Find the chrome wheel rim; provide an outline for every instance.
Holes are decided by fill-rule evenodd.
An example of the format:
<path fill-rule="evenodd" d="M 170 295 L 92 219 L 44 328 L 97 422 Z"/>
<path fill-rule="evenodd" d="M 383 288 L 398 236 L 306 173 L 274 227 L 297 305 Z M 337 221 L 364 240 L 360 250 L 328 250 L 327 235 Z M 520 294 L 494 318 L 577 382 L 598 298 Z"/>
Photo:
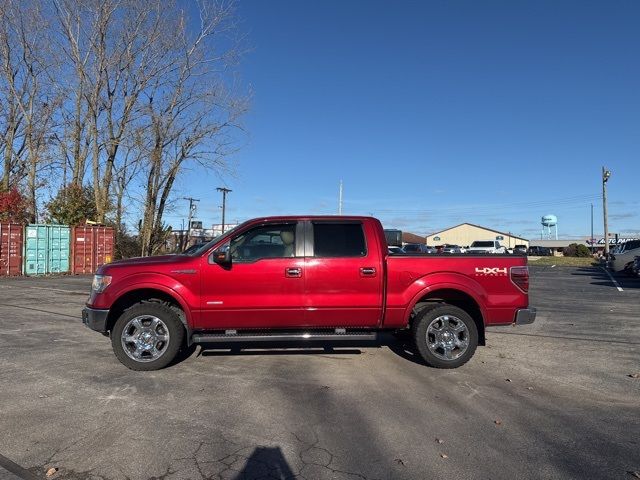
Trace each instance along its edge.
<path fill-rule="evenodd" d="M 445 361 L 450 361 L 458 359 L 466 352 L 469 345 L 469 331 L 465 323 L 457 317 L 450 315 L 443 315 L 432 320 L 427 329 L 426 338 L 428 348 L 431 353 L 438 358 Z"/>
<path fill-rule="evenodd" d="M 151 315 L 142 315 L 134 318 L 129 321 L 124 328 L 121 337 L 121 344 L 126 354 L 132 359 L 137 362 L 150 362 L 156 360 L 162 356 L 166 351 L 170 341 L 169 331 L 165 323 L 158 317 Z"/>

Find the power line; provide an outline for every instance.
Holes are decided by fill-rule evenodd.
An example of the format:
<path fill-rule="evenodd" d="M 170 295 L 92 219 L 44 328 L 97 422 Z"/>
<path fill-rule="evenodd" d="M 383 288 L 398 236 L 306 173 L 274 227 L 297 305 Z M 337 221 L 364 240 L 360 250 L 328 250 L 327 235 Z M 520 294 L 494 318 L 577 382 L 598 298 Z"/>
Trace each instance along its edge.
<path fill-rule="evenodd" d="M 595 200 L 599 200 L 603 197 L 600 195 L 584 195 L 582 196 L 566 197 L 564 198 L 531 202 L 511 202 L 507 204 L 483 204 L 421 209 L 375 209 L 377 214 L 414 215 L 429 215 L 433 216 L 440 215 L 487 215 L 504 213 L 508 211 L 520 212 L 523 211 L 540 210 L 544 208 L 563 209 L 574 207 L 582 207 L 590 203 Z M 351 207 L 351 209 L 356 211 L 362 209 Z M 371 209 L 369 205 L 366 209 Z"/>

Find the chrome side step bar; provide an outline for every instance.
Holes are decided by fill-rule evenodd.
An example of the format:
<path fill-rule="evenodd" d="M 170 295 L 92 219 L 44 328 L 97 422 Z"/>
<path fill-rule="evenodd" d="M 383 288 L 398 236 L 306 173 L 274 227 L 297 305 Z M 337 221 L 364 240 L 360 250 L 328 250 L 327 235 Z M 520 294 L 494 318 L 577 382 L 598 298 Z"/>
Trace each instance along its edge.
<path fill-rule="evenodd" d="M 336 332 L 329 332 L 325 331 L 321 332 L 306 331 L 294 332 L 280 332 L 276 331 L 261 333 L 245 333 L 233 331 L 226 331 L 231 333 L 194 333 L 192 336 L 192 343 L 214 343 L 259 342 L 303 341 L 369 341 L 374 341 L 378 339 L 378 332 L 347 332 L 343 329 L 336 329 Z M 336 333 L 341 331 L 345 333 Z"/>

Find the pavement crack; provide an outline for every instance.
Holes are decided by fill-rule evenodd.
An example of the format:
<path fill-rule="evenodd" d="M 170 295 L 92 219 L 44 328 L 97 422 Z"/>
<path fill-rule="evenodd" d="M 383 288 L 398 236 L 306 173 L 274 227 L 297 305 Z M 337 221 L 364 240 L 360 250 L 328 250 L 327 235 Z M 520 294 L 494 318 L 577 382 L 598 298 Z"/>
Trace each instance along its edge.
<path fill-rule="evenodd" d="M 323 468 L 334 474 L 346 475 L 351 477 L 366 480 L 370 479 L 362 473 L 339 469 L 332 466 L 336 457 L 334 453 L 320 444 L 320 440 L 316 432 L 314 426 L 308 430 L 311 435 L 311 441 L 306 441 L 299 436 L 296 432 L 290 432 L 293 437 L 305 447 L 298 454 L 299 459 L 303 465 L 301 469 L 301 478 L 307 478 L 304 474 L 304 470 L 314 466 Z M 320 460 L 325 455 L 324 461 Z M 314 456 L 318 456 L 317 460 Z"/>

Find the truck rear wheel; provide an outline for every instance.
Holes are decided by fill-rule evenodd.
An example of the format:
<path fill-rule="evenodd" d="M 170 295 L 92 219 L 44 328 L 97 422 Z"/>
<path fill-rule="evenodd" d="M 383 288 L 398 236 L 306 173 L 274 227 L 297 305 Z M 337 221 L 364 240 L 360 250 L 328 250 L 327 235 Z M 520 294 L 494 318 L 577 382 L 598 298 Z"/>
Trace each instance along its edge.
<path fill-rule="evenodd" d="M 173 361 L 182 346 L 184 335 L 184 329 L 176 313 L 169 307 L 159 303 L 150 302 L 138 304 L 126 310 L 117 320 L 111 332 L 111 341 L 114 352 L 119 361 L 129 369 L 141 371 L 157 370 L 165 367 Z"/>
<path fill-rule="evenodd" d="M 478 343 L 478 332 L 475 322 L 467 312 L 455 306 L 443 303 L 439 303 L 425 308 L 417 314 L 412 326 L 413 340 L 418 351 L 425 362 L 431 367 L 448 369 L 459 367 L 468 361 L 474 354 Z"/>

